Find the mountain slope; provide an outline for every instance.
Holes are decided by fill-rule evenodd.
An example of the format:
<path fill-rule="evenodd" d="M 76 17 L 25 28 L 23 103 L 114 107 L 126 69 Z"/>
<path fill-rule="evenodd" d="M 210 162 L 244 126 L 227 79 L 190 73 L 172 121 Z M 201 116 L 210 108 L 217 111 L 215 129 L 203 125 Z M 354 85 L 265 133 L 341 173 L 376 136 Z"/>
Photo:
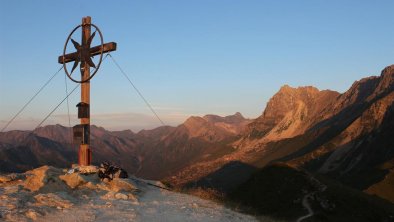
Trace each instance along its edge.
<path fill-rule="evenodd" d="M 178 127 L 163 126 L 152 130 L 143 130 L 137 133 L 128 130 L 111 132 L 101 127 L 91 126 L 91 145 L 93 152 L 93 163 L 97 164 L 106 160 L 111 161 L 123 167 L 129 172 L 146 178 L 157 179 L 173 174 L 184 167 L 203 159 L 215 158 L 233 150 L 227 143 L 236 139 L 250 120 L 244 118 L 239 112 L 230 116 L 224 117 L 209 115 L 202 117 L 191 117 Z M 39 128 L 33 131 L 13 131 L 0 133 L 0 162 L 1 170 L 5 172 L 19 172 L 46 164 L 52 164 L 59 167 L 64 167 L 76 162 L 76 154 L 78 147 L 70 143 L 71 129 L 60 125 L 54 125 Z"/>
<path fill-rule="evenodd" d="M 284 161 L 296 166 L 305 168 L 310 171 L 328 176 L 360 190 L 364 190 L 376 183 L 380 182 L 391 169 L 380 169 L 379 166 L 390 160 L 394 159 L 394 128 L 394 117 L 393 113 L 394 99 L 394 65 L 384 68 L 380 76 L 368 77 L 354 83 L 349 90 L 342 94 L 330 91 L 319 91 L 312 87 L 306 87 L 292 88 L 288 86 L 282 87 L 268 103 L 266 108 L 262 115 L 248 125 L 246 131 L 239 140 L 231 144 L 236 150 L 217 159 L 198 163 L 186 168 L 174 177 L 165 179 L 170 183 L 181 187 L 199 181 L 218 181 L 210 187 L 224 187 L 226 184 L 220 184 L 220 175 L 213 172 L 219 172 L 223 175 L 230 174 L 237 171 L 233 169 L 226 173 L 220 168 L 233 161 L 239 161 L 251 166 L 249 174 L 271 162 Z M 235 177 L 233 181 L 239 180 Z"/>
<path fill-rule="evenodd" d="M 332 132 L 337 131 L 337 133 L 329 136 L 325 133 L 321 138 L 323 142 L 314 146 L 306 146 L 297 153 L 289 156 L 291 163 L 298 165 L 303 165 L 311 170 L 330 175 L 335 178 L 360 189 L 365 189 L 373 183 L 382 179 L 387 170 L 378 170 L 380 165 L 394 158 L 394 142 L 392 139 L 394 135 L 394 66 L 390 66 L 383 70 L 380 77 L 376 77 L 368 78 L 354 84 L 349 91 L 341 96 L 337 104 L 332 106 L 331 113 L 337 113 L 326 123 L 328 126 L 327 132 Z M 337 108 L 342 106 L 342 111 L 338 113 Z M 376 178 L 380 173 L 380 177 Z"/>
<path fill-rule="evenodd" d="M 225 117 L 221 117 L 213 115 L 209 115 L 202 117 L 190 117 L 181 125 L 168 131 L 162 135 L 155 142 L 143 144 L 140 148 L 144 152 L 142 166 L 137 173 L 138 176 L 151 179 L 159 179 L 176 174 L 179 171 L 186 167 L 197 163 L 201 161 L 218 158 L 235 150 L 228 144 L 238 138 L 244 127 L 251 121 L 244 118 L 239 112 L 233 115 Z"/>

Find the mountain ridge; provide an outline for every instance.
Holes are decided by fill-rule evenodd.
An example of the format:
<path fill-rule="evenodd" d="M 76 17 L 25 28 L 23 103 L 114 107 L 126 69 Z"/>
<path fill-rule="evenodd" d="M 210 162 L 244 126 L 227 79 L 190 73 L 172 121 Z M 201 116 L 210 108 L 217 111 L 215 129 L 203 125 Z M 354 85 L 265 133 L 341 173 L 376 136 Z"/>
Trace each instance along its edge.
<path fill-rule="evenodd" d="M 300 167 L 304 167 L 313 172 L 320 173 L 359 189 L 363 190 L 382 180 L 387 172 L 378 169 L 378 166 L 394 157 L 393 145 L 390 139 L 394 136 L 392 126 L 393 113 L 394 65 L 385 68 L 379 76 L 365 78 L 356 82 L 344 93 L 328 92 L 330 95 L 323 105 L 315 109 L 311 109 L 312 105 L 308 105 L 310 110 L 314 110 L 301 129 L 302 133 L 292 134 L 288 137 L 270 137 L 270 135 L 277 133 L 281 122 L 289 112 L 298 121 L 302 115 L 295 115 L 300 109 L 295 99 L 298 95 L 287 96 L 287 101 L 281 100 L 282 95 L 298 89 L 287 86 L 283 86 L 268 103 L 262 115 L 248 125 L 249 129 L 240 139 L 232 143 L 235 151 L 220 158 L 207 162 L 200 162 L 194 166 L 190 166 L 176 175 L 176 179 L 167 178 L 167 180 L 180 187 L 196 180 L 216 181 L 210 174 L 218 170 L 227 163 L 237 160 L 260 168 L 273 161 L 285 161 Z M 280 112 L 275 112 L 275 106 L 287 107 Z M 316 92 L 314 88 L 306 88 L 298 87 L 302 90 Z M 305 104 L 309 104 L 305 101 L 308 96 L 299 99 Z M 342 158 L 336 159 L 337 153 L 342 153 Z M 378 147 L 379 153 L 375 153 L 373 147 Z M 334 161 L 339 167 L 330 166 Z M 362 157 L 365 161 L 357 160 Z M 324 171 L 327 167 L 332 170 Z M 290 125 L 295 123 L 289 120 Z M 327 157 L 332 155 L 331 160 Z M 217 184 L 219 187 L 224 184 Z M 361 175 L 365 175 L 364 179 Z"/>
<path fill-rule="evenodd" d="M 381 183 L 391 169 L 381 169 L 380 166 L 394 159 L 393 143 L 391 139 L 394 135 L 394 64 L 382 70 L 381 75 L 364 78 L 354 82 L 346 92 L 340 93 L 329 90 L 320 90 L 312 86 L 296 87 L 285 85 L 269 100 L 265 109 L 257 119 L 246 119 L 239 113 L 225 117 L 210 114 L 202 117 L 191 117 L 176 127 L 164 126 L 149 130 L 142 130 L 136 133 L 129 131 L 108 131 L 103 128 L 92 126 L 92 144 L 95 164 L 111 157 L 118 164 L 124 166 L 130 173 L 149 179 L 162 179 L 176 187 L 191 187 L 195 184 L 212 188 L 219 188 L 229 182 L 233 183 L 233 190 L 257 170 L 263 168 L 268 164 L 279 161 L 325 176 L 360 190 L 374 190 L 368 188 Z M 45 163 L 45 158 L 37 158 L 37 152 L 45 154 L 50 146 L 58 147 L 52 155 L 66 156 L 60 163 L 75 161 L 76 147 L 64 153 L 70 145 L 67 128 L 60 126 L 38 128 L 33 134 L 25 131 L 14 131 L 12 136 L 6 138 L 5 133 L 0 133 L 0 157 L 0 166 L 7 166 L 18 161 L 27 161 L 22 154 L 23 146 L 13 146 L 12 142 L 26 139 L 28 135 L 35 138 L 25 144 L 36 148 L 30 150 L 35 158 L 32 163 L 23 165 L 23 169 Z M 223 180 L 223 175 L 232 175 L 232 171 L 238 175 Z M 13 161 L 4 161 L 8 158 Z"/>

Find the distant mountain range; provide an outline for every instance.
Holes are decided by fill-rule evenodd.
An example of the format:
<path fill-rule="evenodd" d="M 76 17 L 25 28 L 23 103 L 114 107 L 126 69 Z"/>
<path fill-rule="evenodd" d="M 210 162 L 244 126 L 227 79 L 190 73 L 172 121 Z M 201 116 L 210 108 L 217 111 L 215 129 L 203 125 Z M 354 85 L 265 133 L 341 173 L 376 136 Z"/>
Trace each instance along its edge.
<path fill-rule="evenodd" d="M 149 179 L 162 180 L 177 188 L 207 188 L 227 194 L 236 194 L 250 179 L 259 174 L 260 170 L 276 162 L 280 162 L 291 168 L 298 169 L 351 187 L 380 197 L 394 203 L 394 65 L 385 68 L 379 76 L 373 76 L 356 81 L 345 94 L 327 90 L 321 91 L 311 86 L 295 88 L 285 85 L 270 99 L 262 115 L 255 119 L 246 119 L 239 113 L 225 117 L 210 115 L 202 117 L 191 117 L 177 127 L 164 126 L 151 130 L 145 130 L 135 133 L 129 130 L 121 131 L 108 131 L 100 127 L 92 126 L 91 130 L 94 165 L 106 159 L 120 165 L 133 174 Z M 32 131 L 11 131 L 0 134 L 0 170 L 5 172 L 24 171 L 44 164 L 65 167 L 76 161 L 77 147 L 70 144 L 71 138 L 70 129 L 59 125 L 42 127 Z"/>
<path fill-rule="evenodd" d="M 93 151 L 93 163 L 98 164 L 103 161 L 108 160 L 120 165 L 130 172 L 143 177 L 153 179 L 159 179 L 171 175 L 187 166 L 200 161 L 220 157 L 226 153 L 230 153 L 233 149 L 227 144 L 238 139 L 240 134 L 245 130 L 247 125 L 251 120 L 245 119 L 239 112 L 231 116 L 223 117 L 212 115 L 207 115 L 203 117 L 191 117 L 182 124 L 176 127 L 165 126 L 150 130 L 145 130 L 135 133 L 129 130 L 119 131 L 108 131 L 101 127 L 91 126 L 91 144 Z M 11 131 L 0 134 L 0 169 L 4 172 L 20 172 L 46 164 L 62 167 L 69 167 L 71 163 L 77 162 L 77 153 L 78 147 L 72 144 L 71 129 L 60 125 L 50 125 L 31 131 Z"/>

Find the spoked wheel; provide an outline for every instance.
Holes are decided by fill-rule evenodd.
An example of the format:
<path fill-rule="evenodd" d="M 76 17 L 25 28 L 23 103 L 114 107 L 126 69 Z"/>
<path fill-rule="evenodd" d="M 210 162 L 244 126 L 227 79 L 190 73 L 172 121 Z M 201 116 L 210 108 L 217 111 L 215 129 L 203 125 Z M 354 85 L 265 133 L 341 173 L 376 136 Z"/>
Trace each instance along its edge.
<path fill-rule="evenodd" d="M 100 30 L 96 25 L 92 24 L 82 24 L 77 26 L 72 30 L 67 39 L 64 46 L 63 55 L 63 64 L 64 70 L 68 77 L 73 81 L 77 83 L 84 83 L 90 81 L 97 72 L 101 64 L 103 56 L 104 45 L 103 36 Z M 95 28 L 95 30 L 91 36 L 87 40 L 85 44 L 84 43 L 80 44 L 72 38 L 73 34 L 79 29 L 85 26 L 90 26 Z M 77 52 L 73 53 L 75 60 L 71 72 L 68 71 L 66 63 L 69 62 L 66 58 L 68 43 L 71 41 L 77 51 Z M 99 50 L 95 50 L 96 47 L 91 48 L 90 46 L 97 31 L 100 37 L 100 41 Z M 86 64 L 93 69 L 89 77 L 84 79 L 82 76 L 82 74 L 86 66 Z M 80 63 L 81 77 L 80 79 L 71 76 L 72 74 Z M 92 59 L 93 55 L 100 55 L 97 65 L 95 65 Z M 95 51 L 99 53 L 94 54 L 90 53 Z"/>

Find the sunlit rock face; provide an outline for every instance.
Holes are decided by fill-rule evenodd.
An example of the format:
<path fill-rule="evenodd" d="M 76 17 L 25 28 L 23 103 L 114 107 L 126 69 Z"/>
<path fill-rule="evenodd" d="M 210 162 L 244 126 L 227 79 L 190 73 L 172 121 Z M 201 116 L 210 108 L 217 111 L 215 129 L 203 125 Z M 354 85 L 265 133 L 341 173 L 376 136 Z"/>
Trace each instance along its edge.
<path fill-rule="evenodd" d="M 266 137 L 271 140 L 275 140 L 294 137 L 305 132 L 313 124 L 317 122 L 323 109 L 327 107 L 331 103 L 335 101 L 339 95 L 336 91 L 324 90 L 321 91 L 312 86 L 293 88 L 287 85 L 285 85 L 270 99 L 262 115 L 248 126 L 248 136 L 251 138 L 259 138 Z"/>

